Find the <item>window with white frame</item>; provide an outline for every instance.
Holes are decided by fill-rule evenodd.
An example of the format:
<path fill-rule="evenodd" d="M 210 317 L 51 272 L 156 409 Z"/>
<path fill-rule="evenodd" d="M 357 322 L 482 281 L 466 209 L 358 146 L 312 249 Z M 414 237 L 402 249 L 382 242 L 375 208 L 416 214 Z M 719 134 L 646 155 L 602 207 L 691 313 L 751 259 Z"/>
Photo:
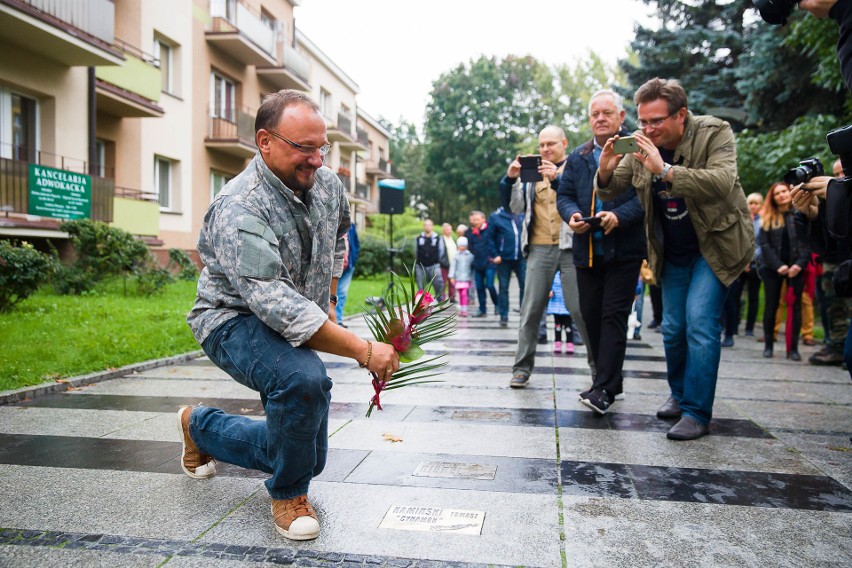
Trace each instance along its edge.
<path fill-rule="evenodd" d="M 154 191 L 158 194 L 160 207 L 164 210 L 173 210 L 174 201 L 173 166 L 173 162 L 166 158 L 155 156 L 154 161 Z"/>
<path fill-rule="evenodd" d="M 234 123 L 236 119 L 236 100 L 235 96 L 236 90 L 235 83 L 229 79 L 215 72 L 211 72 L 211 116 L 224 119 Z"/>
<path fill-rule="evenodd" d="M 210 181 L 211 193 L 210 195 L 211 203 L 221 190 L 234 176 L 227 174 L 211 170 Z"/>
<path fill-rule="evenodd" d="M 323 115 L 329 118 L 332 118 L 331 109 L 331 93 L 323 88 L 320 88 L 319 102 L 319 106 Z"/>
<path fill-rule="evenodd" d="M 161 90 L 167 93 L 176 94 L 176 89 L 174 73 L 175 73 L 175 49 L 172 44 L 159 37 L 155 37 L 153 45 L 154 49 L 153 55 L 158 61 L 159 67 L 161 71 Z"/>

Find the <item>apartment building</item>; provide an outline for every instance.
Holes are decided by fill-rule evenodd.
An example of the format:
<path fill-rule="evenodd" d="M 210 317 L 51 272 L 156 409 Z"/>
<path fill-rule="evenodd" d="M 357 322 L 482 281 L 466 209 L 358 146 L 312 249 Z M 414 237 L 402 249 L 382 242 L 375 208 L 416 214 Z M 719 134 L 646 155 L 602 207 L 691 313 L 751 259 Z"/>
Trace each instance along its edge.
<path fill-rule="evenodd" d="M 378 210 L 371 147 L 386 157 L 389 133 L 357 108 L 358 86 L 296 28 L 293 13 L 297 0 L 99 0 L 0 0 L 0 237 L 64 239 L 58 228 L 62 219 L 84 217 L 108 221 L 141 237 L 164 258 L 167 248 L 194 249 L 204 213 L 217 192 L 255 156 L 254 117 L 264 95 L 287 87 L 311 93 L 323 108 L 333 148 L 325 164 L 336 171 L 347 188 L 360 227 L 366 213 Z M 32 171 L 53 178 L 43 183 Z M 39 183 L 55 186 L 43 191 L 36 188 Z"/>

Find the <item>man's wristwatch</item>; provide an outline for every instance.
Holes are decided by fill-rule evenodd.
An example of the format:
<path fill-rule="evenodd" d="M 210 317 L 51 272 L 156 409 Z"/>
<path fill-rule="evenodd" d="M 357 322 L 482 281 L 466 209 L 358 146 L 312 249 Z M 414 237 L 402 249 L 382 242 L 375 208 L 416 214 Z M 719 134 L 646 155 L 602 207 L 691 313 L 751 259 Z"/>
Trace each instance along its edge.
<path fill-rule="evenodd" d="M 338 298 L 337 296 L 332 294 L 329 299 L 330 303 L 336 306 L 338 302 Z"/>
<path fill-rule="evenodd" d="M 672 165 L 664 162 L 664 166 L 660 174 L 655 174 L 654 176 L 654 180 L 657 181 L 661 181 L 665 178 L 672 167 Z"/>

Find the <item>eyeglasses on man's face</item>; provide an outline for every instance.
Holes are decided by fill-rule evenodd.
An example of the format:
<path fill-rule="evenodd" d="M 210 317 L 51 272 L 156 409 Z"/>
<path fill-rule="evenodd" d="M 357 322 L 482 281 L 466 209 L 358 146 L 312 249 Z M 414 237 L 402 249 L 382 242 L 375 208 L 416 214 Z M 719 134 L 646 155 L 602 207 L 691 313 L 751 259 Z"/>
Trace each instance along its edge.
<path fill-rule="evenodd" d="M 661 117 L 647 120 L 639 119 L 637 121 L 637 125 L 642 129 L 650 127 L 655 129 L 660 127 L 667 119 L 678 113 L 676 111 L 664 117 Z"/>
<path fill-rule="evenodd" d="M 297 143 L 271 130 L 266 130 L 273 136 L 285 142 L 300 152 L 307 155 L 311 155 L 318 151 L 324 157 L 328 154 L 331 148 L 331 144 L 327 143 L 319 147 L 315 146 L 305 145 Z"/>

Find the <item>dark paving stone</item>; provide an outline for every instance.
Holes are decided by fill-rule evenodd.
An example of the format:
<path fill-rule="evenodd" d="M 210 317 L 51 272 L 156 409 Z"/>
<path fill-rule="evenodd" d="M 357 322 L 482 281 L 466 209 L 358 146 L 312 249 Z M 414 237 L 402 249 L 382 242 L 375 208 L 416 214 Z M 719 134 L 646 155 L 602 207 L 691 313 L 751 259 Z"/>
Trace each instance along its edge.
<path fill-rule="evenodd" d="M 557 422 L 560 427 L 567 427 L 589 429 L 606 429 L 630 431 L 655 432 L 666 433 L 677 420 L 661 420 L 652 415 L 611 412 L 605 415 L 599 415 L 588 411 L 572 410 L 557 410 Z M 773 436 L 753 422 L 742 419 L 716 419 L 711 420 L 710 427 L 711 434 L 721 436 L 729 436 L 753 438 L 773 438 Z"/>
<path fill-rule="evenodd" d="M 706 503 L 758 507 L 843 512 L 852 512 L 852 491 L 830 477 L 742 471 L 730 471 L 664 467 L 629 464 L 612 464 L 563 461 L 562 466 L 563 493 L 571 495 L 589 495 L 603 497 L 635 498 L 649 500 Z"/>

